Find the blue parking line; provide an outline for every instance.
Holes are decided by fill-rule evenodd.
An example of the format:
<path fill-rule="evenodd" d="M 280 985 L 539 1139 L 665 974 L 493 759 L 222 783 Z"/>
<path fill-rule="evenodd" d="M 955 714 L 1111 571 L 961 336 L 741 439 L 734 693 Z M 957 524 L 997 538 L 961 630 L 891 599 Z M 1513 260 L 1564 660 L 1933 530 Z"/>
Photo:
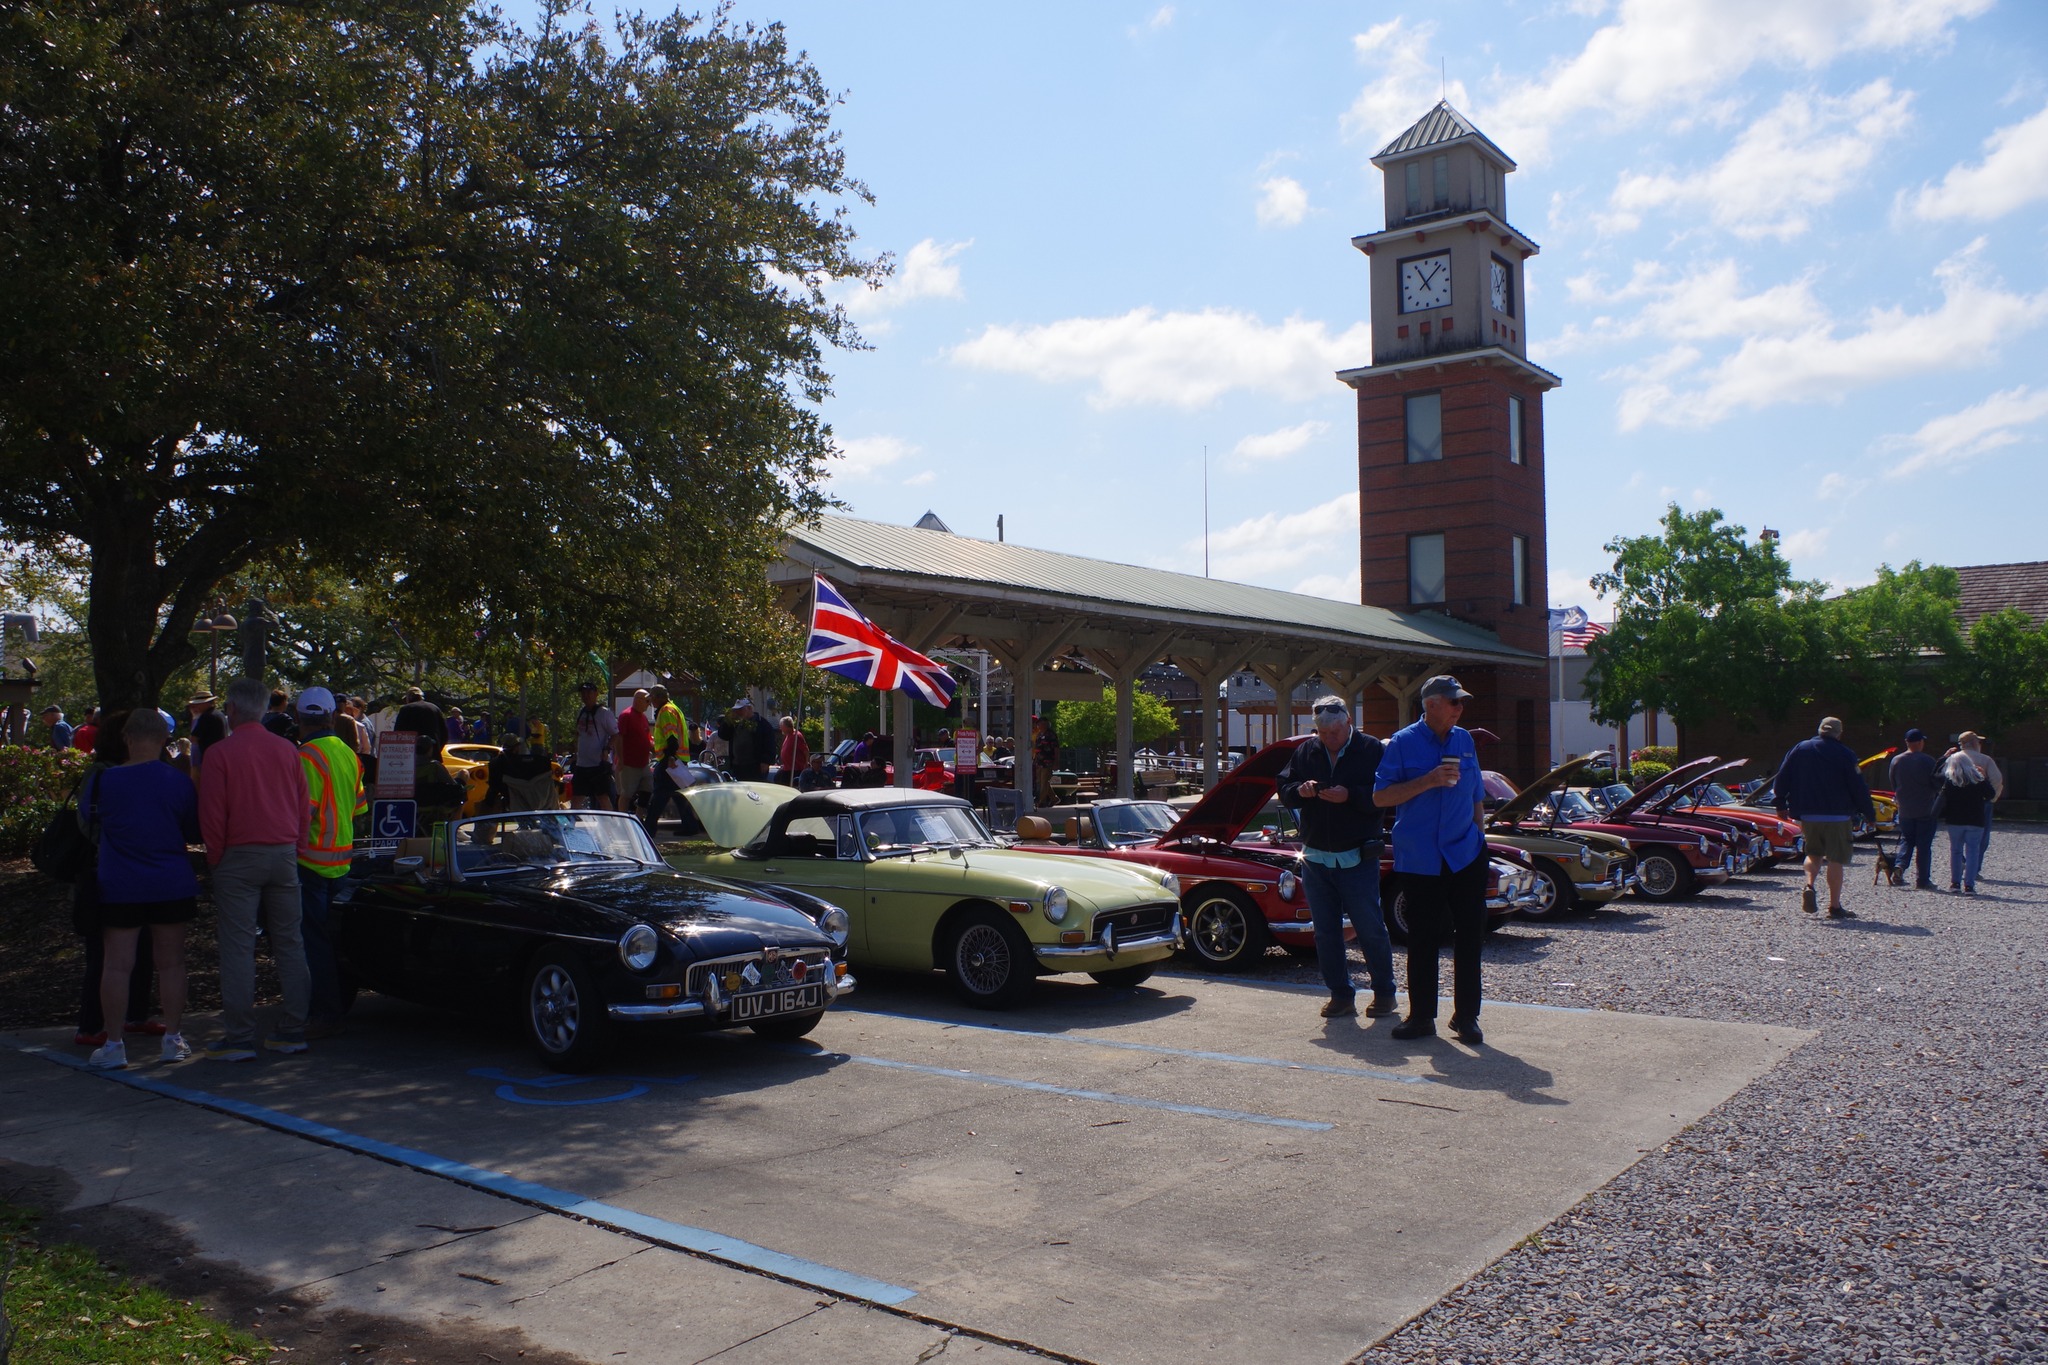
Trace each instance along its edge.
<path fill-rule="evenodd" d="M 863 1014 L 953 1028 L 1031 1038 L 1049 1042 L 1187 1057 L 1194 1059 L 1369 1079 L 1407 1085 L 1436 1083 L 1432 1077 L 1333 1064 L 1293 1062 L 1282 1059 L 1158 1045 L 1086 1035 L 1055 1034 L 1045 1031 L 952 1021 L 862 1006 L 845 1006 L 847 1013 Z"/>
<path fill-rule="evenodd" d="M 611 1204 L 428 1153 L 364 1137 L 258 1105 L 124 1071 L 93 1070 L 81 1060 L 38 1044 L 13 1044 L 18 1048 L 69 1068 L 178 1101 L 199 1106 L 570 1216 L 643 1240 L 847 1297 L 893 1306 L 914 1297 L 916 1291 L 782 1253 L 712 1231 L 671 1222 Z"/>
<path fill-rule="evenodd" d="M 1327 1131 L 1333 1128 L 1332 1123 L 1287 1118 L 1244 1111 L 1194 1105 L 1006 1077 L 953 1068 L 841 1053 L 824 1053 L 830 1058 L 866 1065 L 976 1083 L 1169 1112 L 1306 1131 Z M 805 1048 L 805 1055 L 818 1056 L 817 1052 Z"/>

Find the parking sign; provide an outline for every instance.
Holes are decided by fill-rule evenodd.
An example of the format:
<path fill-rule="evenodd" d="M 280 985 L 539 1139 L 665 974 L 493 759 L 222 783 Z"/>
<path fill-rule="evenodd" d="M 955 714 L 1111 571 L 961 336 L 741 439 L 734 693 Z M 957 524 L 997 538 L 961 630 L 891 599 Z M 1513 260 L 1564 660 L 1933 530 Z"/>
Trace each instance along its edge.
<path fill-rule="evenodd" d="M 393 841 L 414 837 L 417 820 L 417 803 L 413 800 L 377 800 L 372 803 L 370 811 L 370 836 L 377 841 Z"/>

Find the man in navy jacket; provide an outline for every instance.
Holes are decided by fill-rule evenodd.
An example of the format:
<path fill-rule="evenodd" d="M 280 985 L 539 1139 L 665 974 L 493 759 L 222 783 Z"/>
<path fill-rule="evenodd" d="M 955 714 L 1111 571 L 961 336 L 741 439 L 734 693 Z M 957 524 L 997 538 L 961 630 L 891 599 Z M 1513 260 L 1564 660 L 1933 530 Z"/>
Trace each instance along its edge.
<path fill-rule="evenodd" d="M 1851 860 L 1854 817 L 1875 824 L 1874 806 L 1853 752 L 1840 739 L 1844 726 L 1839 718 L 1827 717 L 1820 722 L 1817 735 L 1794 746 L 1785 756 L 1774 782 L 1774 803 L 1779 812 L 1800 821 L 1806 857 L 1802 910 L 1817 913 L 1816 878 L 1824 861 L 1830 902 L 1827 914 L 1832 919 L 1856 918 L 1841 905 L 1844 872 Z"/>

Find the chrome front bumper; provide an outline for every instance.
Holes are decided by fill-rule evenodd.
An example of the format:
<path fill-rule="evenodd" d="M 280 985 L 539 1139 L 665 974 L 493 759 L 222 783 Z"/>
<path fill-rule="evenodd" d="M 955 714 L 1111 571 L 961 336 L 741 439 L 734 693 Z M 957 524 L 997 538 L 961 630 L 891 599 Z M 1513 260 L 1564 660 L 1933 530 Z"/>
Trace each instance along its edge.
<path fill-rule="evenodd" d="M 612 1004 L 607 1007 L 608 1018 L 624 1021 L 650 1021 L 712 1018 L 727 1015 L 730 1007 L 729 998 L 713 977 L 707 981 L 707 989 L 701 998 L 642 1004 Z M 835 975 L 828 977 L 825 990 L 827 1007 L 856 988 L 856 978 L 850 972 L 842 977 Z"/>
<path fill-rule="evenodd" d="M 1117 940 L 1110 935 L 1107 942 L 1100 939 L 1077 945 L 1034 945 L 1034 952 L 1038 958 L 1056 960 L 1105 956 L 1112 960 L 1121 953 L 1162 946 L 1178 949 L 1184 939 L 1181 914 L 1176 910 L 1165 931 L 1125 940 Z"/>

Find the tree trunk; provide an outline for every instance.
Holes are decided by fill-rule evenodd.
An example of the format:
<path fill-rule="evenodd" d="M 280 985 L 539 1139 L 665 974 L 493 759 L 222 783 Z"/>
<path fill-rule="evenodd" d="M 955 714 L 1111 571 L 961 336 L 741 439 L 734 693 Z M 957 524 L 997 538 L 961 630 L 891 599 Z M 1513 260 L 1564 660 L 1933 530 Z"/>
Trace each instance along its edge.
<path fill-rule="evenodd" d="M 189 635 L 196 618 L 198 593 L 180 593 L 167 614 L 164 603 L 171 594 L 156 556 L 155 509 L 147 504 L 130 502 L 105 510 L 90 541 L 91 565 L 88 582 L 87 630 L 92 652 L 98 705 L 108 712 L 158 704 L 162 685 L 173 671 L 198 657 Z"/>

